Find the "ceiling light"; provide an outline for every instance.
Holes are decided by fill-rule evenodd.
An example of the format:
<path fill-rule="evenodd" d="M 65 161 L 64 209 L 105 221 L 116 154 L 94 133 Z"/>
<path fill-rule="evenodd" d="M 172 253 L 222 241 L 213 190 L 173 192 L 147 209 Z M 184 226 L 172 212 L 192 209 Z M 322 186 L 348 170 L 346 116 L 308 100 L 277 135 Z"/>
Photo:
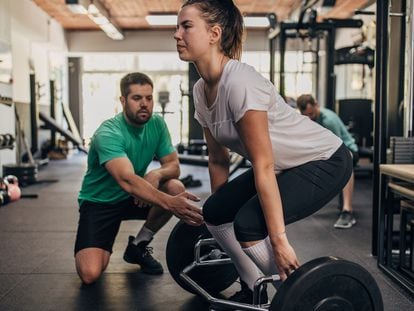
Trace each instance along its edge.
<path fill-rule="evenodd" d="M 149 15 L 145 18 L 148 23 L 152 26 L 176 26 L 177 22 L 177 15 L 171 14 L 155 14 L 153 15 Z M 244 22 L 246 27 L 258 27 L 265 28 L 270 26 L 269 23 L 268 17 L 264 16 L 246 16 L 248 17 L 244 17 Z"/>
<path fill-rule="evenodd" d="M 153 26 L 176 26 L 177 24 L 177 15 L 168 14 L 166 15 L 149 15 L 145 18 L 148 23 L 149 24 Z"/>
<path fill-rule="evenodd" d="M 244 19 L 245 27 L 251 27 L 266 28 L 270 26 L 268 17 L 264 16 L 245 16 Z"/>
<path fill-rule="evenodd" d="M 82 4 L 77 0 L 66 0 L 65 3 L 67 7 L 72 13 L 77 14 L 87 14 L 88 12 L 85 6 Z"/>
<path fill-rule="evenodd" d="M 89 18 L 103 30 L 107 36 L 114 40 L 123 40 L 124 36 L 121 31 L 117 26 L 111 19 L 109 13 L 106 8 L 101 5 L 99 1 L 87 0 L 65 0 L 68 9 L 77 14 L 87 14 Z"/>

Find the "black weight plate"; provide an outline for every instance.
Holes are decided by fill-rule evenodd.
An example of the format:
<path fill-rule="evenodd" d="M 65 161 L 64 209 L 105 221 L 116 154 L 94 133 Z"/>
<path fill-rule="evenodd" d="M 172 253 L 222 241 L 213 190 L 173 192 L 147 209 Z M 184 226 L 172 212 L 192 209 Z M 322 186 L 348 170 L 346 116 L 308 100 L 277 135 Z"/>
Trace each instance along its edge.
<path fill-rule="evenodd" d="M 182 270 L 194 261 L 194 245 L 202 238 L 211 238 L 210 234 L 205 226 L 194 227 L 186 224 L 180 220 L 172 231 L 167 242 L 166 255 L 167 266 L 174 280 L 184 289 L 192 293 L 196 292 L 179 277 Z M 198 285 L 211 294 L 217 293 L 227 288 L 235 282 L 238 277 L 238 273 L 232 264 L 227 264 L 223 265 L 207 266 L 197 267 L 188 274 Z M 201 250 L 201 256 L 210 251 L 210 247 L 203 247 Z"/>
<path fill-rule="evenodd" d="M 313 260 L 303 265 L 289 276 L 287 280 L 281 285 L 271 303 L 270 310 L 275 311 L 342 311 L 362 310 L 367 311 L 383 311 L 383 304 L 380 291 L 374 279 L 367 270 L 355 263 L 335 257 L 321 257 Z"/>

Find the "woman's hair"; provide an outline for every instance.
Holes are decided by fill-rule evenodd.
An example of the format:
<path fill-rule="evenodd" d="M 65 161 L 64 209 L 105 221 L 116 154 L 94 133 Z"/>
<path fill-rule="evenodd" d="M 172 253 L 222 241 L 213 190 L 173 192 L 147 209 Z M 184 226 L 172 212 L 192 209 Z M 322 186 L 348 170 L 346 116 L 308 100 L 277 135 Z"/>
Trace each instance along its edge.
<path fill-rule="evenodd" d="M 239 10 L 234 4 L 232 0 L 185 0 L 182 6 L 183 7 L 194 4 L 198 6 L 202 16 L 208 25 L 212 26 L 215 25 L 219 25 L 222 29 L 221 47 L 225 55 L 232 59 L 240 60 L 242 51 L 242 45 L 244 26 L 242 15 Z"/>

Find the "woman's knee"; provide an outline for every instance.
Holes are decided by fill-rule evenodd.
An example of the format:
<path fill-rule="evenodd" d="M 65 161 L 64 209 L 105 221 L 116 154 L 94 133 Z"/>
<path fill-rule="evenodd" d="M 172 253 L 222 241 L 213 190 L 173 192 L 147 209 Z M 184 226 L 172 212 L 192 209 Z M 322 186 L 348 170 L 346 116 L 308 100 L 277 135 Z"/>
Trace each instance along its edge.
<path fill-rule="evenodd" d="M 238 213 L 235 218 L 233 223 L 236 239 L 240 242 L 247 242 L 263 240 L 267 236 L 267 232 L 266 227 L 258 223 L 252 218 L 241 217 Z"/>
<path fill-rule="evenodd" d="M 216 204 L 215 200 L 211 197 L 206 200 L 206 201 L 203 206 L 203 217 L 206 223 L 216 226 L 220 225 L 224 223 L 223 218 L 220 213 L 220 207 Z"/>

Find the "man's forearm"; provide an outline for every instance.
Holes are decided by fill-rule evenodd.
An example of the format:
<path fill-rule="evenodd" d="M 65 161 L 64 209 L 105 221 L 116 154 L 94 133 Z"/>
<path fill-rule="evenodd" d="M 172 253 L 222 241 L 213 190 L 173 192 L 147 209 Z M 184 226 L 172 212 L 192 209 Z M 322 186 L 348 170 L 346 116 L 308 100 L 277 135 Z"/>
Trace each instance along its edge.
<path fill-rule="evenodd" d="M 178 178 L 180 174 L 180 170 L 179 165 L 178 163 L 166 163 L 161 165 L 162 166 L 158 168 L 150 171 L 149 173 L 154 173 L 159 175 L 160 181 L 163 181 L 171 179 Z"/>

